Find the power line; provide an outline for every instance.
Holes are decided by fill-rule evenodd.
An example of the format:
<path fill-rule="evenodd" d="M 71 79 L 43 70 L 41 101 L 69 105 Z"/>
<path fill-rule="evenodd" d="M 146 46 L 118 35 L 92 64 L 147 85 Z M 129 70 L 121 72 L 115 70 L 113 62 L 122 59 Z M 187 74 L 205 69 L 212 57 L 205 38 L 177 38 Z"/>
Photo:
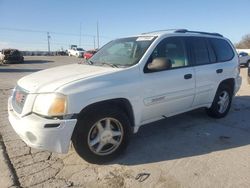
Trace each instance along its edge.
<path fill-rule="evenodd" d="M 71 36 L 80 37 L 78 36 L 80 35 L 76 33 L 71 33 L 57 32 L 53 31 L 37 30 L 29 29 L 17 28 L 1 27 L 0 26 L 0 30 L 13 31 L 24 32 L 39 33 L 44 33 L 46 34 L 48 32 L 52 34 L 60 35 Z M 80 34 L 81 36 L 89 37 L 93 37 L 96 35 L 90 34 L 81 34 L 83 33 Z M 113 39 L 113 37 L 102 35 L 100 35 L 100 38 Z"/>
<path fill-rule="evenodd" d="M 42 33 L 46 33 L 47 31 L 36 30 L 28 29 L 13 28 L 1 27 L 0 26 L 0 30 L 14 31 L 29 32 Z"/>
<path fill-rule="evenodd" d="M 51 35 L 50 37 L 49 32 L 47 32 L 48 46 L 48 52 L 50 55 L 50 41 Z"/>
<path fill-rule="evenodd" d="M 85 39 L 84 46 L 87 48 L 91 46 L 95 48 L 96 48 L 96 45 L 99 49 L 100 45 L 100 38 L 104 39 L 102 40 L 104 41 L 111 40 L 114 38 L 107 36 L 99 35 L 99 26 L 97 22 L 97 28 L 96 35 L 88 34 L 83 34 L 82 31 L 82 24 L 80 24 L 80 33 L 76 34 L 77 33 L 68 33 L 51 31 L 39 30 L 24 28 L 1 27 L 0 28 L 0 32 L 3 31 L 10 31 L 19 33 L 23 32 L 24 33 L 39 33 L 39 35 L 46 35 L 46 39 L 36 42 L 26 41 L 28 40 L 21 42 L 14 42 L 8 41 L 14 44 L 36 44 L 36 46 L 44 46 L 46 49 L 45 45 L 47 42 L 47 49 L 49 53 L 51 49 L 51 45 L 53 42 L 53 47 L 55 46 L 62 45 L 67 46 L 71 43 L 72 45 L 72 39 L 76 42 L 76 40 L 72 38 L 69 37 L 68 39 L 64 39 L 57 41 L 54 39 L 59 38 L 57 39 L 62 38 L 58 36 L 58 35 L 62 35 L 69 36 L 78 37 L 79 43 L 81 47 L 82 41 L 82 37 L 88 37 L 88 39 Z M 64 43 L 67 41 L 71 41 L 71 42 Z M 53 41 L 51 37 L 51 36 L 53 36 Z M 2 32 L 3 34 L 6 32 Z M 57 36 L 59 37 L 55 37 L 55 36 Z M 19 38 L 18 41 L 20 41 Z M 39 38 L 41 37 L 36 37 Z"/>

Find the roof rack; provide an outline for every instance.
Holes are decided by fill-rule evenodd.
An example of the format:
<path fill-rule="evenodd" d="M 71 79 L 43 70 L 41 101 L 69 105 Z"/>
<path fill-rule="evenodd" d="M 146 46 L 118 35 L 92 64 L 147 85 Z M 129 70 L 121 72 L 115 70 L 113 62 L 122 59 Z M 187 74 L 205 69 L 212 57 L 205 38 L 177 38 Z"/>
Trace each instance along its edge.
<path fill-rule="evenodd" d="M 206 32 L 194 31 L 190 31 L 186 29 L 181 29 L 173 31 L 176 33 L 192 33 L 203 34 L 215 36 L 223 37 L 224 36 L 218 33 L 212 33 Z"/>
<path fill-rule="evenodd" d="M 148 34 L 162 32 L 167 31 L 171 32 L 175 32 L 181 30 L 186 30 L 184 29 L 166 29 L 162 30 L 157 30 L 143 33 L 141 34 Z"/>

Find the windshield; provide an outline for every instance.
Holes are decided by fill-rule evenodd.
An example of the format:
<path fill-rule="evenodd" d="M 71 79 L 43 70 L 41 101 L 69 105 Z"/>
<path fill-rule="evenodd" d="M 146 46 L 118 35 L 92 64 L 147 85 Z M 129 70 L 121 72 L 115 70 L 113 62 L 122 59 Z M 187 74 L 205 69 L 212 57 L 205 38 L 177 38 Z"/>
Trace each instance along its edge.
<path fill-rule="evenodd" d="M 77 48 L 77 51 L 83 51 L 83 49 L 81 48 Z"/>
<path fill-rule="evenodd" d="M 89 60 L 92 64 L 99 65 L 103 65 L 108 64 L 113 66 L 114 67 L 124 67 L 131 66 L 138 63 L 141 58 L 151 44 L 155 38 L 156 37 L 134 37 L 118 39 L 110 42 L 103 47 Z"/>

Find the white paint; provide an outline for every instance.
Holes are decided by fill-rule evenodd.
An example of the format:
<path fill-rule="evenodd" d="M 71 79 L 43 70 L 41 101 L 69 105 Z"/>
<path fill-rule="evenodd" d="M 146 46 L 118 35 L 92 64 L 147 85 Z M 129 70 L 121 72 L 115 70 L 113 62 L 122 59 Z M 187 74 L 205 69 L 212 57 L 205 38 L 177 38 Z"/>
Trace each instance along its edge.
<path fill-rule="evenodd" d="M 61 93 L 67 96 L 68 105 L 67 110 L 68 114 L 78 114 L 83 108 L 94 103 L 110 99 L 123 98 L 128 100 L 131 104 L 135 119 L 135 124 L 134 133 L 144 124 L 151 122 L 166 116 L 170 116 L 194 109 L 200 107 L 209 107 L 212 102 L 219 84 L 222 81 L 229 78 L 235 79 L 235 94 L 238 90 L 241 83 L 241 79 L 238 68 L 238 56 L 236 55 L 231 61 L 199 66 L 181 68 L 152 73 L 144 73 L 143 70 L 148 59 L 157 44 L 167 37 L 172 36 L 186 36 L 185 32 L 172 34 L 166 33 L 157 35 L 155 40 L 140 60 L 138 64 L 128 68 L 117 68 L 78 64 L 58 67 L 46 70 L 29 75 L 19 80 L 18 85 L 33 94 L 28 95 L 22 114 L 17 114 L 13 111 L 10 97 L 9 104 L 9 119 L 13 127 L 23 140 L 29 145 L 36 148 L 40 148 L 58 152 L 67 152 L 71 136 L 77 120 L 68 120 L 48 119 L 32 114 L 32 109 L 37 93 L 45 93 L 54 92 Z M 46 123 L 58 123 L 61 125 L 57 128 L 43 128 Z M 27 135 L 28 131 L 36 136 L 37 141 L 31 142 Z M 188 79 L 184 79 L 184 74 L 192 74 L 192 78 Z M 223 73 L 216 75 L 216 69 L 223 69 Z M 188 36 L 201 36 L 196 34 L 188 34 Z M 145 35 L 146 38 L 151 36 Z M 205 37 L 213 37 L 207 35 Z"/>

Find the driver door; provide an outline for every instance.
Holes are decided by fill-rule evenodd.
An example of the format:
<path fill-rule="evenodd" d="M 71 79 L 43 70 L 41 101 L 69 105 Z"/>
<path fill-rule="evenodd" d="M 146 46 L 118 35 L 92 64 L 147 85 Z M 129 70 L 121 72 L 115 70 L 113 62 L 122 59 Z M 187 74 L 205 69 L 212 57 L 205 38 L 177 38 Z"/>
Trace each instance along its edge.
<path fill-rule="evenodd" d="M 189 63 L 187 56 L 187 52 L 185 43 L 184 38 L 180 37 L 171 37 L 164 39 L 157 45 L 144 68 L 143 81 L 143 103 L 144 107 L 143 109 L 141 122 L 150 121 L 150 119 L 154 119 L 158 118 L 162 116 L 169 116 L 183 112 L 190 108 L 191 108 L 194 99 L 195 93 L 195 73 L 193 67 Z M 155 72 L 147 71 L 147 67 L 149 63 L 153 61 L 153 59 L 158 57 L 165 58 L 170 61 L 172 65 L 170 69 Z"/>

